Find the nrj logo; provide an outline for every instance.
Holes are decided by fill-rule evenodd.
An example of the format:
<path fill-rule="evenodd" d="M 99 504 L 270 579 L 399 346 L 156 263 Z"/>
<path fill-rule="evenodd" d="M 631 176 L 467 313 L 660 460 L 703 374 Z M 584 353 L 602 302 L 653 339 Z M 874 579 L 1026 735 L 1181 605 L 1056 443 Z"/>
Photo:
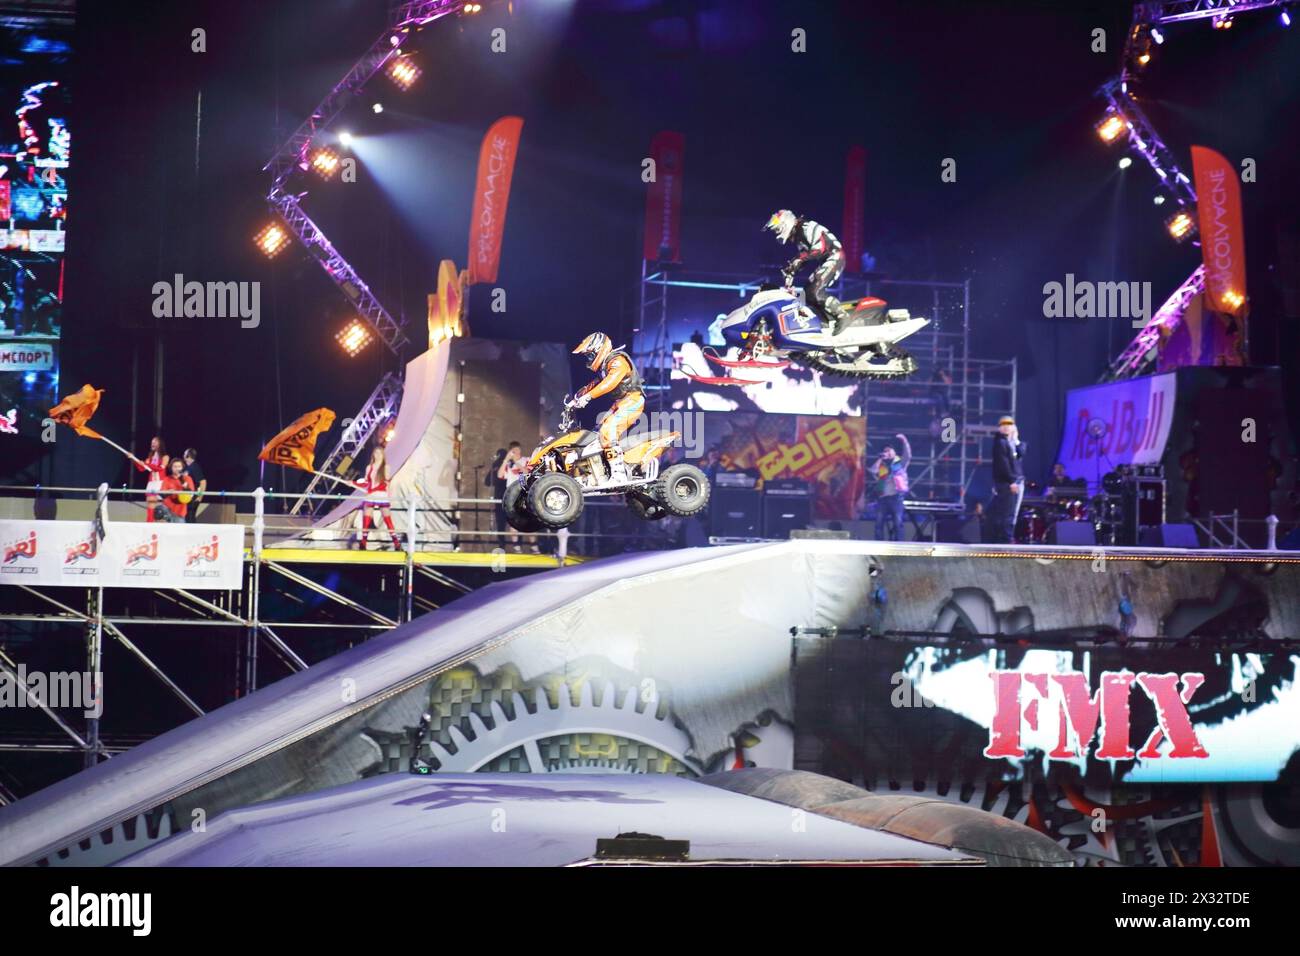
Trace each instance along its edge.
<path fill-rule="evenodd" d="M 197 545 L 187 551 L 185 566 L 189 567 L 199 563 L 213 563 L 219 559 L 219 538 L 214 534 L 209 543 Z"/>
<path fill-rule="evenodd" d="M 15 564 L 21 559 L 34 560 L 37 555 L 37 534 L 34 529 L 26 537 L 5 543 L 2 564 L 8 566 Z"/>
<path fill-rule="evenodd" d="M 127 549 L 125 562 L 128 567 L 133 566 L 142 561 L 156 561 L 158 554 L 158 534 L 152 534 L 149 538 Z"/>
<path fill-rule="evenodd" d="M 98 535 L 92 530 L 86 538 L 66 548 L 64 565 L 71 565 L 82 559 L 93 560 L 98 556 Z"/>
<path fill-rule="evenodd" d="M 1099 760 L 1206 758 L 1210 756 L 1198 739 L 1186 705 L 1206 680 L 1203 673 L 1134 673 L 1127 670 L 1101 673 L 1099 691 L 1091 694 L 1087 675 L 1080 673 L 1026 673 L 1005 670 L 992 672 L 995 706 L 986 758 L 1023 758 L 1022 729 L 1050 731 L 1050 707 L 1054 704 L 1057 712 L 1057 743 L 1047 756 L 1053 759 L 1076 759 L 1086 754 L 1095 735 L 1099 741 L 1093 757 Z M 1157 724 L 1138 751 L 1131 746 L 1130 693 L 1135 686 L 1146 694 L 1154 708 Z M 1167 737 L 1169 748 L 1162 754 L 1160 744 Z"/>

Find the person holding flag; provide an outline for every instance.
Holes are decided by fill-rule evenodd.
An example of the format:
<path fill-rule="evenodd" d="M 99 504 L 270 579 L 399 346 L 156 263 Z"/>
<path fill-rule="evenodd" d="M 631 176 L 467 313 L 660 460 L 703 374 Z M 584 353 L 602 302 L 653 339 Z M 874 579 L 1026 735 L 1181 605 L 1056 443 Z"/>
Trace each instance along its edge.
<path fill-rule="evenodd" d="M 391 513 L 391 503 L 388 491 L 389 475 L 384 447 L 381 443 L 375 447 L 363 478 L 353 484 L 367 494 L 363 506 L 363 528 L 360 536 L 361 550 L 366 550 L 368 545 L 368 531 L 375 526 L 373 509 L 378 508 L 390 534 L 395 550 L 402 550 L 400 538 L 396 533 Z"/>
<path fill-rule="evenodd" d="M 144 461 L 132 455 L 129 456 L 138 470 L 149 475 L 145 489 L 152 492 L 161 490 L 171 462 L 170 456 L 166 452 L 164 443 L 161 436 L 156 435 L 151 439 L 149 456 Z M 149 523 L 155 521 L 155 512 L 162 513 L 157 495 L 147 495 L 145 500 L 146 504 L 146 519 Z"/>

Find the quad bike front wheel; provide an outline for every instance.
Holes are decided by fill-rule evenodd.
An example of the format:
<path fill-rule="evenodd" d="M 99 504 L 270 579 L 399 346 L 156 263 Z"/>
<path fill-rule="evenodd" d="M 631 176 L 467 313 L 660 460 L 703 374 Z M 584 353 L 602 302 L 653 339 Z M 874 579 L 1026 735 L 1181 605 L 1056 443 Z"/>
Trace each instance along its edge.
<path fill-rule="evenodd" d="M 583 510 L 584 502 L 580 485 L 574 478 L 560 471 L 542 476 L 532 483 L 527 492 L 528 511 L 546 528 L 553 529 L 563 528 L 577 520 Z"/>
<path fill-rule="evenodd" d="M 698 467 L 683 462 L 671 466 L 661 473 L 655 485 L 654 499 L 669 513 L 681 517 L 693 516 L 705 508 L 709 500 L 710 486 L 707 477 Z"/>
<path fill-rule="evenodd" d="M 532 534 L 544 530 L 544 526 L 529 512 L 523 493 L 524 485 L 522 481 L 514 481 L 507 488 L 503 496 L 502 503 L 503 510 L 508 524 L 517 531 L 528 534 Z"/>
<path fill-rule="evenodd" d="M 652 497 L 638 493 L 630 493 L 627 497 L 628 506 L 634 516 L 641 520 L 652 521 L 660 520 L 668 516 L 669 512 Z"/>

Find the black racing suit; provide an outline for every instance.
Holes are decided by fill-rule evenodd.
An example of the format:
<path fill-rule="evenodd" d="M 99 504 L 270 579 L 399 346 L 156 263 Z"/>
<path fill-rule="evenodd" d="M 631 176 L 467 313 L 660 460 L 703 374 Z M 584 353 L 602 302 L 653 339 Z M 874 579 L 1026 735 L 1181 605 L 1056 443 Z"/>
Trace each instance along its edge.
<path fill-rule="evenodd" d="M 829 318 L 826 308 L 826 290 L 838 280 L 844 268 L 844 257 L 841 243 L 827 228 L 814 221 L 800 218 L 796 223 L 789 240 L 795 243 L 798 253 L 786 267 L 786 272 L 793 277 L 806 262 L 820 262 L 805 287 L 808 300 L 820 312 Z"/>

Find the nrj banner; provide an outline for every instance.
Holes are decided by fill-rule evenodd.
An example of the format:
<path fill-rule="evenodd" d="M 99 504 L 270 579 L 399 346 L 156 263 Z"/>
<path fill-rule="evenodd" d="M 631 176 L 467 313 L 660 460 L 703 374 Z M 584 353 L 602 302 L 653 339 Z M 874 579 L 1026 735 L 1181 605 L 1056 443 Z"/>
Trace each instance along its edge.
<path fill-rule="evenodd" d="M 1065 465 L 1067 474 L 1076 478 L 1094 479 L 1100 459 L 1102 473 L 1120 464 L 1155 464 L 1162 460 L 1174 414 L 1176 375 L 1171 373 L 1070 390 L 1068 394 L 1065 425 L 1058 460 Z"/>
<path fill-rule="evenodd" d="M 237 525 L 192 525 L 161 523 L 113 523 L 101 540 L 92 521 L 4 520 L 0 522 L 0 585 L 142 587 L 199 590 L 232 590 L 242 588 L 244 527 Z"/>

